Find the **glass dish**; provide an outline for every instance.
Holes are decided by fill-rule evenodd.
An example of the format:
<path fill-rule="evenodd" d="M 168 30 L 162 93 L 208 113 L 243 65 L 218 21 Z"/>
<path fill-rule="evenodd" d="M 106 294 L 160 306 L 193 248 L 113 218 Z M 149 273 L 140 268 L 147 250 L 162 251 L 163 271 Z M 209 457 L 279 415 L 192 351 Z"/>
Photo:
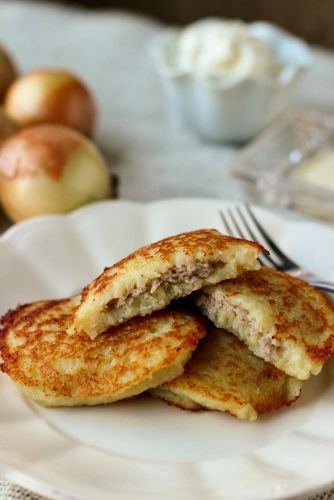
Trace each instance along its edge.
<path fill-rule="evenodd" d="M 334 116 L 319 110 L 297 111 L 286 114 L 273 122 L 260 136 L 242 150 L 230 169 L 233 175 L 248 182 L 252 186 L 255 197 L 267 205 L 292 208 L 314 216 L 334 221 Z"/>

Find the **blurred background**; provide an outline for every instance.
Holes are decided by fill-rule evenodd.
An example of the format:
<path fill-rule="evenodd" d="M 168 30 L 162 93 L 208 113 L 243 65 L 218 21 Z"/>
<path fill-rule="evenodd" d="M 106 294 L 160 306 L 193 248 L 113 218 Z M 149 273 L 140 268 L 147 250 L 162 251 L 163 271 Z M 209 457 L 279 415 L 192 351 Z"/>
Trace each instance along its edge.
<path fill-rule="evenodd" d="M 3 110 L 3 129 L 12 146 L 6 160 L 20 150 L 14 143 L 36 126 L 65 125 L 81 133 L 82 154 L 88 156 L 87 136 L 96 148 L 94 167 L 96 185 L 86 182 L 85 200 L 71 194 L 66 205 L 57 202 L 51 212 L 49 190 L 43 189 L 43 213 L 61 213 L 92 200 L 111 197 L 143 201 L 177 197 L 199 197 L 259 201 L 271 206 L 286 206 L 334 221 L 334 29 L 334 0 L 29 0 L 0 0 L 0 44 L 3 48 Z M 267 21 L 271 26 L 254 26 L 221 22 L 219 30 L 207 28 L 210 32 L 198 50 L 203 56 L 193 56 L 196 36 L 176 35 L 173 29 L 162 35 L 164 28 L 176 25 L 183 27 L 209 17 L 224 20 Z M 18 196 L 24 205 L 21 213 L 10 189 L 4 187 L 2 196 L 0 183 L 0 201 L 11 222 L 35 215 L 35 205 Z M 306 159 L 312 154 L 316 155 L 325 144 L 330 152 L 310 162 Z M 58 132 L 59 147 L 71 140 L 70 133 Z M 35 199 L 33 178 L 31 174 L 31 199 Z M 254 142 L 265 145 L 266 149 L 254 149 Z M 48 138 L 55 131 L 52 127 L 44 131 Z M 257 138 L 260 133 L 268 134 L 265 142 Z M 226 25 L 240 27 L 227 33 Z M 174 78 L 174 69 L 179 68 L 181 77 Z M 36 142 L 28 140 L 34 155 Z M 301 175 L 294 178 L 297 164 Z M 199 71 L 204 79 L 193 78 Z M 244 30 L 253 30 L 250 39 Z M 43 158 L 43 165 L 48 165 L 48 158 Z"/>
<path fill-rule="evenodd" d="M 334 47 L 334 32 L 333 28 L 334 12 L 334 0 L 202 0 L 170 0 L 166 1 L 148 0 L 74 0 L 70 1 L 56 2 L 69 5 L 74 4 L 79 4 L 89 8 L 103 8 L 108 7 L 126 9 L 154 17 L 168 23 L 186 24 L 206 16 L 221 16 L 227 18 L 241 18 L 245 21 L 265 20 L 276 24 L 314 44 L 330 47 Z M 43 0 L 38 0 L 43 4 Z"/>

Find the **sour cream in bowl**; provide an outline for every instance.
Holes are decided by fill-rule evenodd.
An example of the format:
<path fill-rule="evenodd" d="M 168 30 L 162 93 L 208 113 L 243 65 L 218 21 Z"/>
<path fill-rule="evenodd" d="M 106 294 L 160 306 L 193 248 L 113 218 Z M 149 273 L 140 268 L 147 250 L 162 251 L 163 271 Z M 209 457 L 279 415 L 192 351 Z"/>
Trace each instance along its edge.
<path fill-rule="evenodd" d="M 199 21 L 183 29 L 169 29 L 164 31 L 156 41 L 154 53 L 156 65 L 168 96 L 187 124 L 202 137 L 216 141 L 244 141 L 250 139 L 264 127 L 272 118 L 290 104 L 299 79 L 310 63 L 310 53 L 305 43 L 270 24 L 262 22 L 249 24 L 239 21 L 232 21 L 212 18 Z"/>

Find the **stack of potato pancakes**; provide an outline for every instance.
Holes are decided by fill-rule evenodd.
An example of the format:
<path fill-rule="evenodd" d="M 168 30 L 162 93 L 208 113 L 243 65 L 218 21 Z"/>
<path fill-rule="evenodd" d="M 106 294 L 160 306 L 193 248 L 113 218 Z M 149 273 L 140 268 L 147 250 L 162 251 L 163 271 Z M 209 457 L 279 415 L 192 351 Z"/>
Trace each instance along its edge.
<path fill-rule="evenodd" d="M 26 396 L 45 406 L 92 405 L 110 403 L 148 391 L 153 396 L 184 409 L 228 412 L 241 419 L 255 420 L 258 415 L 290 404 L 299 397 L 303 381 L 320 372 L 323 365 L 334 354 L 334 310 L 327 298 L 306 283 L 281 272 L 261 267 L 257 259 L 265 249 L 255 243 L 222 235 L 218 231 L 205 229 L 187 233 L 165 239 L 138 250 L 113 266 L 106 269 L 77 296 L 68 299 L 42 301 L 20 306 L 2 317 L 0 348 L 2 360 L 1 368 L 17 385 Z"/>

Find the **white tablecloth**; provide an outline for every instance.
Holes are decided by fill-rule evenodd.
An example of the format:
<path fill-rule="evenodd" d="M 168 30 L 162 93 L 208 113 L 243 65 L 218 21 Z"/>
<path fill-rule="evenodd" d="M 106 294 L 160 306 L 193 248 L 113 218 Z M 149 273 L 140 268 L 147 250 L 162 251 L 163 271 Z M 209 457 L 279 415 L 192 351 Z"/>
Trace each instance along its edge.
<path fill-rule="evenodd" d="M 238 151 L 232 147 L 212 145 L 200 141 L 186 130 L 165 104 L 149 53 L 152 41 L 161 28 L 160 23 L 127 13 L 112 11 L 83 11 L 51 6 L 41 2 L 31 3 L 26 1 L 0 0 L 0 42 L 10 49 L 22 72 L 41 67 L 63 67 L 71 69 L 82 77 L 94 91 L 99 108 L 99 121 L 95 138 L 110 162 L 111 170 L 119 176 L 120 184 L 119 197 L 135 200 L 146 201 L 157 199 L 184 196 L 220 197 L 230 199 L 245 199 L 247 194 L 242 185 L 228 175 L 228 166 Z M 314 63 L 302 85 L 299 102 L 334 110 L 334 53 L 314 49 Z M 0 500 L 27 499 L 36 498 L 0 479 Z M 334 499 L 334 494 L 326 494 L 316 499 Z"/>

